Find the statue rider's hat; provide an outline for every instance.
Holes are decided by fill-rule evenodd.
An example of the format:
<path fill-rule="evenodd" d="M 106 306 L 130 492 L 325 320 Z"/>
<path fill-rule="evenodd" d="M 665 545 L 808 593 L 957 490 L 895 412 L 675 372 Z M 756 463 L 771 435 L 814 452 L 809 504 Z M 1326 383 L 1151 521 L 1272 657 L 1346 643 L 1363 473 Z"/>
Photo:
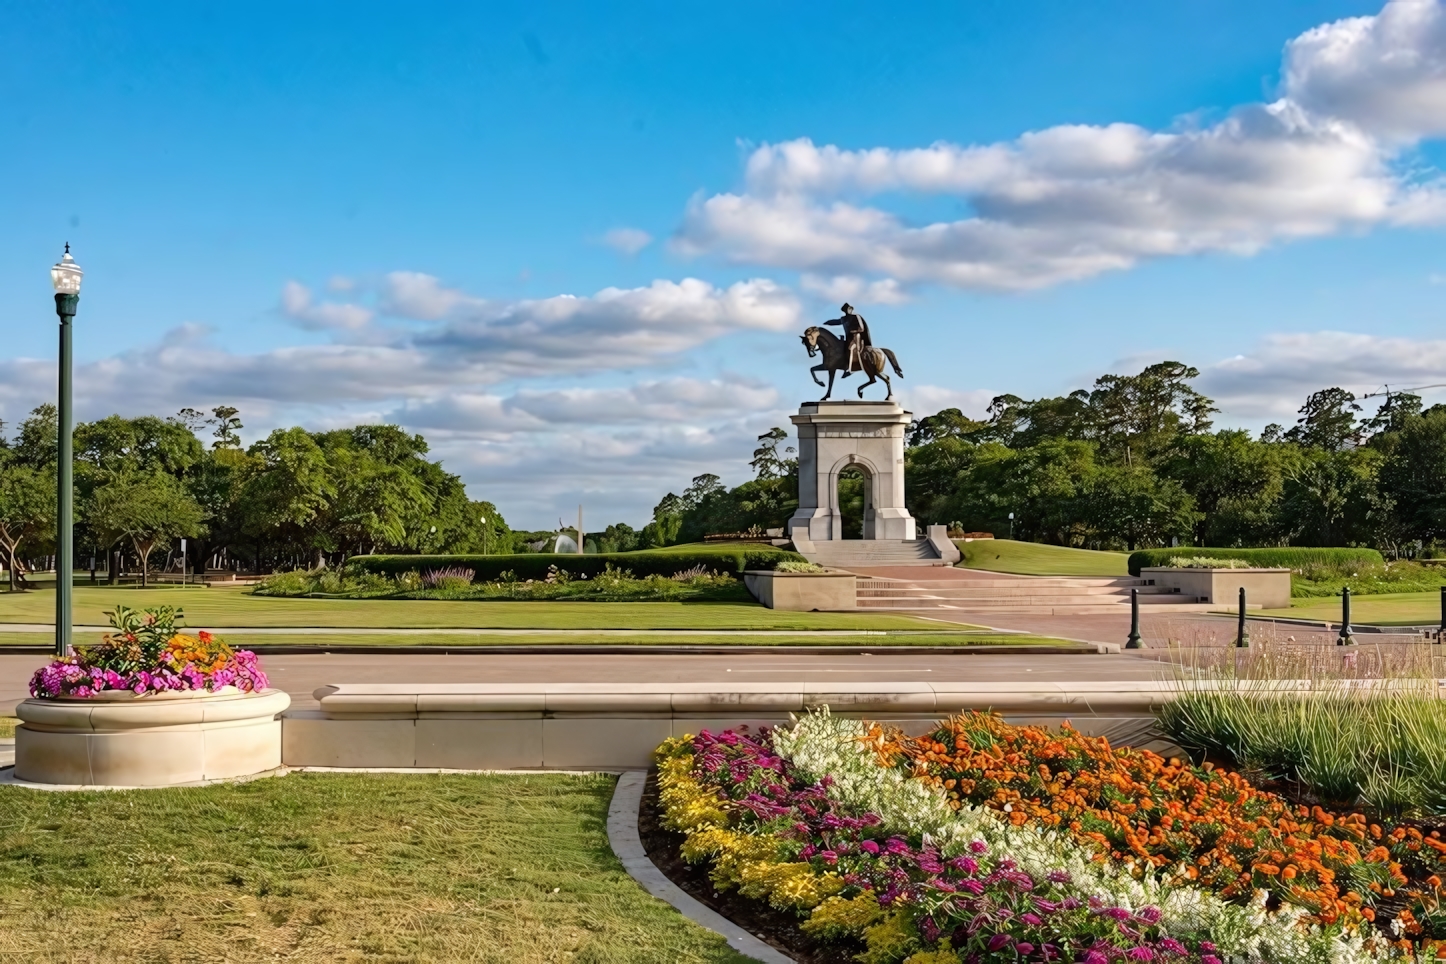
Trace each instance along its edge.
<path fill-rule="evenodd" d="M 844 303 L 840 310 L 846 313 L 854 312 L 854 307 L 850 304 Z"/>

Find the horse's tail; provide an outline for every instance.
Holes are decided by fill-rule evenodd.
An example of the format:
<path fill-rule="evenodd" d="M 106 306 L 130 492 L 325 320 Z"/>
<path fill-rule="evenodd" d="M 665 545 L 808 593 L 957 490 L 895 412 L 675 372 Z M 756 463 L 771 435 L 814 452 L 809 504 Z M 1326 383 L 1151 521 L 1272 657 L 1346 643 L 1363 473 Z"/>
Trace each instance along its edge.
<path fill-rule="evenodd" d="M 896 374 L 900 377 L 904 376 L 898 361 L 892 350 L 885 348 L 881 348 L 882 352 L 886 355 Z"/>

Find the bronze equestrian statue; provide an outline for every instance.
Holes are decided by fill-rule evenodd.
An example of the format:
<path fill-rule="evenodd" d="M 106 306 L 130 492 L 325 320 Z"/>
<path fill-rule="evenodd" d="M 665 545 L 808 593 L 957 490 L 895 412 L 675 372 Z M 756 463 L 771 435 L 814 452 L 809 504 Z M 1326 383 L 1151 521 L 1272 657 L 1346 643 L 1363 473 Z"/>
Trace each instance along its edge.
<path fill-rule="evenodd" d="M 817 373 L 827 370 L 829 377 L 826 393 L 820 401 L 830 399 L 836 373 L 842 371 L 844 379 L 857 370 L 869 375 L 869 380 L 858 388 L 858 395 L 861 399 L 865 388 L 882 379 L 888 389 L 887 401 L 893 401 L 892 383 L 886 373 L 886 363 L 891 364 L 896 375 L 904 377 L 894 353 L 890 349 L 873 347 L 866 321 L 854 311 L 851 305 L 844 304 L 842 317 L 825 322 L 826 325 L 837 325 L 843 327 L 844 337 L 840 338 L 822 327 L 812 326 L 806 329 L 801 339 L 811 358 L 822 351 L 823 361 L 809 370 L 817 385 L 824 386 Z"/>

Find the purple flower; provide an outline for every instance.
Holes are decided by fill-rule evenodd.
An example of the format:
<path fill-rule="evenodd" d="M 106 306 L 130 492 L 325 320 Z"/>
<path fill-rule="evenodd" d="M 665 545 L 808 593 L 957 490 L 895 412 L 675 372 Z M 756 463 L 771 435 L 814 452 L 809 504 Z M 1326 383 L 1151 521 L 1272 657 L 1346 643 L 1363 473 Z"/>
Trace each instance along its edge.
<path fill-rule="evenodd" d="M 1156 955 L 1151 949 L 1141 946 L 1137 946 L 1126 951 L 1126 957 L 1132 960 L 1146 962 L 1152 961 Z"/>
<path fill-rule="evenodd" d="M 860 842 L 860 848 L 871 855 L 877 855 L 881 849 L 875 840 L 867 839 Z"/>
<path fill-rule="evenodd" d="M 1009 946 L 1013 943 L 1013 939 L 1010 935 L 1003 933 L 996 933 L 990 940 L 987 946 L 989 952 L 997 952 Z"/>

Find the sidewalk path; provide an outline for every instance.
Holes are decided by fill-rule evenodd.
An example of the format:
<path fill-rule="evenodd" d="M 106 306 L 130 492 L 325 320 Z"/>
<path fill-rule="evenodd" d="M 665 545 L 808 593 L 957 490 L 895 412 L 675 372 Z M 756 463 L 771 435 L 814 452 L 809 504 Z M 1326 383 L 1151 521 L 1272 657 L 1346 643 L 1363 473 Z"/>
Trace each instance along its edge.
<path fill-rule="evenodd" d="M 533 655 L 474 653 L 441 655 L 419 654 L 279 654 L 263 657 L 263 665 L 275 686 L 291 693 L 294 708 L 316 708 L 311 692 L 326 683 L 443 682 L 766 682 L 780 680 L 834 680 L 854 682 L 975 681 L 1116 681 L 1157 679 L 1166 669 L 1156 660 L 1130 655 L 1069 654 L 1065 655 L 920 655 L 889 649 L 873 655 L 794 654 L 664 655 L 641 649 L 636 653 L 613 655 Z M 40 655 L 0 654 L 0 715 L 13 715 L 15 704 L 26 697 L 29 677 L 47 658 Z"/>

